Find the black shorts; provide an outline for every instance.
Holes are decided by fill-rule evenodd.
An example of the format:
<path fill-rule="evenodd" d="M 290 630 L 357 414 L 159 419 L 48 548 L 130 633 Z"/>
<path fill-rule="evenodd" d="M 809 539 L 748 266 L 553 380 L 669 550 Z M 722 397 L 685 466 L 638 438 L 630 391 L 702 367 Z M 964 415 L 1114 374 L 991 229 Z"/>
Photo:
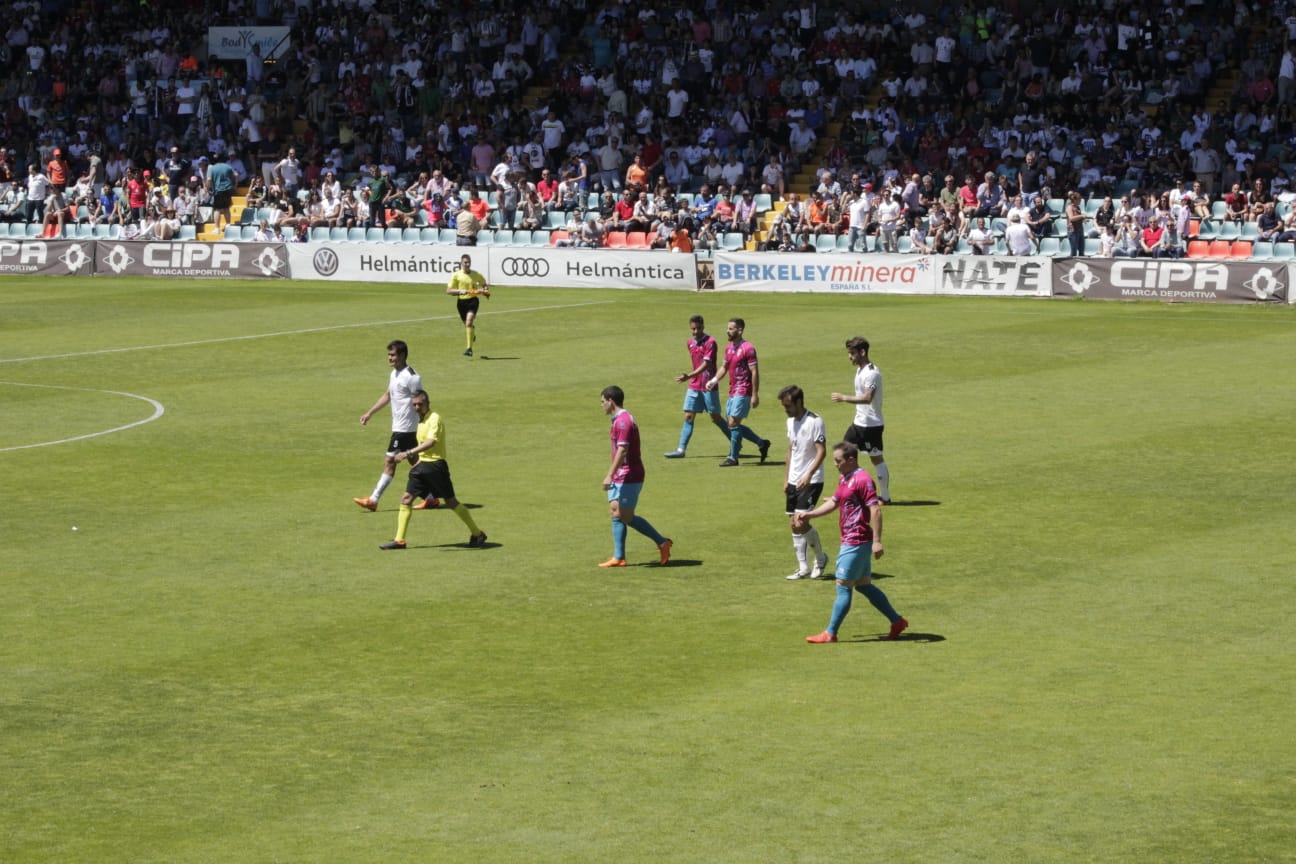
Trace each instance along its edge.
<path fill-rule="evenodd" d="M 786 507 L 786 515 L 791 515 L 796 511 L 808 511 L 815 507 L 822 493 L 824 483 L 811 483 L 799 491 L 794 483 L 785 485 Z"/>
<path fill-rule="evenodd" d="M 881 456 L 883 452 L 883 434 L 884 426 L 870 427 L 864 427 L 856 425 L 851 425 L 844 436 L 844 440 L 857 446 L 861 453 L 871 456 Z"/>
<path fill-rule="evenodd" d="M 448 463 L 444 460 L 420 461 L 410 470 L 407 481 L 406 492 L 416 498 L 432 498 L 451 499 L 456 497 L 451 479 Z"/>
<path fill-rule="evenodd" d="M 213 208 L 217 210 L 229 209 L 232 203 L 233 191 L 219 191 L 213 193 Z"/>
<path fill-rule="evenodd" d="M 387 455 L 393 455 L 398 452 L 410 450 L 418 446 L 417 436 L 415 431 L 405 432 L 394 432 L 391 434 Z"/>
<path fill-rule="evenodd" d="M 457 307 L 459 315 L 462 320 L 466 322 L 467 316 L 470 313 L 476 314 L 480 305 L 480 298 L 476 296 L 461 298 L 457 300 Z"/>

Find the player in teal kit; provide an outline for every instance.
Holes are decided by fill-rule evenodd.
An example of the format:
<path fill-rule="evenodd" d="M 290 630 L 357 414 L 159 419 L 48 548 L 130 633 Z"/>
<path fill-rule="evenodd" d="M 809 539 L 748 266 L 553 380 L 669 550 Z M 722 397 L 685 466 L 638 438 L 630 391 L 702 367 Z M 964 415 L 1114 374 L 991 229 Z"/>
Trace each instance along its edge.
<path fill-rule="evenodd" d="M 645 470 L 641 455 L 639 429 L 633 416 L 623 408 L 624 394 L 620 387 L 608 386 L 601 392 L 601 401 L 604 412 L 611 416 L 611 439 L 612 461 L 602 483 L 608 497 L 614 547 L 612 557 L 598 566 L 606 568 L 627 566 L 625 548 L 627 526 L 650 538 L 658 547 L 660 565 L 669 564 L 673 542 L 664 537 L 644 518 L 634 514 L 645 477 Z"/>
<path fill-rule="evenodd" d="M 759 447 L 762 464 L 767 457 L 771 442 L 762 438 L 742 422 L 752 410 L 759 407 L 759 374 L 756 351 L 753 345 L 744 339 L 745 321 L 740 318 L 731 318 L 727 325 L 728 344 L 725 351 L 724 366 L 707 383 L 707 390 L 715 391 L 720 381 L 727 375 L 730 379 L 729 394 L 725 409 L 728 422 L 730 449 L 728 457 L 720 463 L 720 467 L 737 467 L 742 440 L 746 439 Z"/>
<path fill-rule="evenodd" d="M 689 321 L 691 336 L 687 344 L 692 366 L 691 371 L 675 376 L 674 380 L 678 383 L 688 382 L 683 408 L 684 418 L 677 450 L 664 454 L 666 458 L 683 458 L 694 430 L 694 418 L 699 413 L 709 413 L 712 421 L 721 431 L 727 441 L 730 437 L 729 428 L 722 417 L 718 393 L 707 389 L 707 383 L 717 372 L 718 345 L 714 338 L 705 332 L 703 316 L 694 314 Z"/>
<path fill-rule="evenodd" d="M 813 519 L 840 509 L 841 544 L 835 576 L 837 595 L 828 627 L 824 632 L 805 638 L 811 644 L 838 642 L 838 630 L 850 610 L 853 591 L 861 592 L 889 621 L 890 627 L 886 639 L 895 641 L 909 625 L 906 619 L 897 613 L 884 592 L 871 582 L 871 560 L 883 556 L 882 533 L 882 505 L 871 476 L 859 467 L 859 449 L 853 443 L 841 442 L 833 448 L 833 459 L 841 477 L 835 492 L 827 501 L 810 511 L 797 512 L 793 517 L 794 525 L 804 527 Z"/>

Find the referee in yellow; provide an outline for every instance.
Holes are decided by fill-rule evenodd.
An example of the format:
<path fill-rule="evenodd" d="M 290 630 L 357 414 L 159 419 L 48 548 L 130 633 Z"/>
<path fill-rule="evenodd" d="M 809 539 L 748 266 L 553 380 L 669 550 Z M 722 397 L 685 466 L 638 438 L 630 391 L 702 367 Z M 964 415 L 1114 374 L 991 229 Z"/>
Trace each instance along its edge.
<path fill-rule="evenodd" d="M 457 304 L 458 312 L 465 327 L 467 347 L 463 356 L 472 357 L 475 338 L 475 320 L 479 305 L 479 297 L 490 298 L 490 290 L 485 278 L 471 267 L 471 257 L 465 253 L 460 259 L 460 269 L 453 274 L 448 283 L 446 293 L 458 297 Z"/>
<path fill-rule="evenodd" d="M 383 550 L 406 550 L 406 537 L 415 498 L 444 498 L 443 508 L 451 509 L 470 531 L 468 547 L 479 548 L 485 547 L 486 535 L 476 524 L 465 505 L 457 499 L 446 458 L 445 427 L 441 415 L 431 411 L 427 392 L 420 389 L 411 397 L 411 405 L 419 417 L 416 437 L 417 445 L 397 454 L 399 462 L 417 456 L 417 462 L 410 471 L 405 492 L 401 500 L 398 513 L 396 537 L 378 547 Z"/>

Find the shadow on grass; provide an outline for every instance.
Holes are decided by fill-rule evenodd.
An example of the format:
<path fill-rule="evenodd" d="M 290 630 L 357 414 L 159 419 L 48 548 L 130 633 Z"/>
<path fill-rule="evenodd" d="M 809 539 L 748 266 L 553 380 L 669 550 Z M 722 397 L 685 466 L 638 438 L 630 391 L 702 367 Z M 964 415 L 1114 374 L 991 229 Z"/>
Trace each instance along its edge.
<path fill-rule="evenodd" d="M 923 500 L 900 501 L 893 499 L 890 503 L 884 506 L 891 507 L 913 507 L 940 506 L 941 502 L 937 501 Z"/>
<path fill-rule="evenodd" d="M 646 562 L 630 565 L 629 566 L 660 568 L 664 567 L 672 569 L 682 567 L 695 567 L 702 566 L 703 562 L 699 560 L 693 559 L 672 558 L 668 565 L 662 565 L 657 562 Z"/>
<path fill-rule="evenodd" d="M 861 643 L 893 642 L 900 643 L 912 642 L 919 643 L 936 643 L 946 641 L 946 637 L 938 634 L 907 631 L 894 640 L 889 640 L 882 634 L 871 636 L 861 636 L 844 639 L 839 639 L 839 642 L 856 644 Z"/>
<path fill-rule="evenodd" d="M 467 540 L 457 542 L 433 543 L 414 545 L 410 544 L 407 548 L 410 550 L 461 550 L 477 552 L 481 549 L 488 549 L 501 548 L 503 543 L 493 542 L 489 540 L 481 547 L 470 547 Z"/>
<path fill-rule="evenodd" d="M 522 358 L 515 356 L 493 356 L 479 355 L 478 358 L 483 361 L 512 361 L 521 360 Z"/>

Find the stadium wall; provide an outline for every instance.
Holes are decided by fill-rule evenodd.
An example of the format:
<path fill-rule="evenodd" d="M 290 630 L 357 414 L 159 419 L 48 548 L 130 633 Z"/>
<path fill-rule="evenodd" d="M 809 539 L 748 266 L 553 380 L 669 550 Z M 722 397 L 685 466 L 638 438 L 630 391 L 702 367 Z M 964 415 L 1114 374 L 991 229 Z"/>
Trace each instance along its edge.
<path fill-rule="evenodd" d="M 242 278 L 445 283 L 466 253 L 491 284 L 505 286 L 629 288 L 736 291 L 1042 297 L 1218 303 L 1295 303 L 1296 263 L 1241 260 L 1012 257 L 1008 256 L 762 253 L 720 252 L 712 259 L 654 251 L 368 243 L 147 242 L 143 241 L 0 239 L 0 274 L 100 276 L 147 276 L 173 278 Z"/>

